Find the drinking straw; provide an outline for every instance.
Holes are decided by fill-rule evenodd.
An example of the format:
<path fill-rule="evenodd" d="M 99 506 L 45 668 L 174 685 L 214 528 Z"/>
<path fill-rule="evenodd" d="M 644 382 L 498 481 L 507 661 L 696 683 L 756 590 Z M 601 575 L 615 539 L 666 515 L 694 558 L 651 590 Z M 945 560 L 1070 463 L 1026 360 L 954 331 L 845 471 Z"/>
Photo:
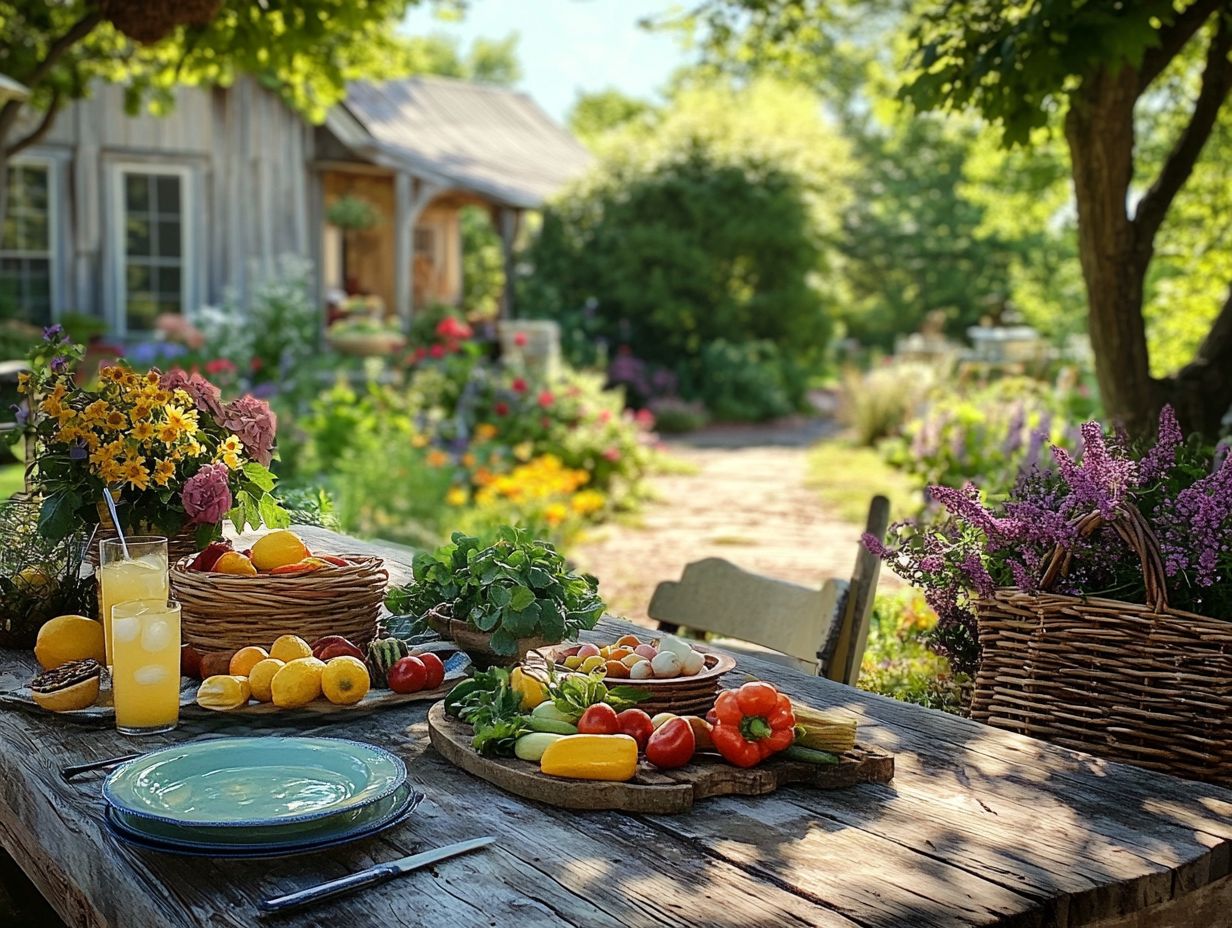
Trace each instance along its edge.
<path fill-rule="evenodd" d="M 124 559 L 130 559 L 130 555 L 117 512 L 116 505 L 113 497 L 108 487 L 104 487 L 103 492 L 104 498 L 108 508 L 123 551 Z"/>

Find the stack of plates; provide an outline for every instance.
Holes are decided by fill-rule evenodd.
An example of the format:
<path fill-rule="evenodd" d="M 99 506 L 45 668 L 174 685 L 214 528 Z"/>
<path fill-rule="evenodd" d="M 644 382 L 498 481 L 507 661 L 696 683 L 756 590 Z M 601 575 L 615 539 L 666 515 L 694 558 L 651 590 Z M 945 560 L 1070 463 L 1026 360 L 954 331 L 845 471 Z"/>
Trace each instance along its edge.
<path fill-rule="evenodd" d="M 404 763 L 391 753 L 371 745 L 337 738 L 269 737 L 232 737 L 177 745 L 147 754 L 115 769 L 104 781 L 105 819 L 109 832 L 121 841 L 147 849 L 192 856 L 255 858 L 285 856 L 330 848 L 374 835 L 405 821 L 424 797 L 408 783 Z"/>

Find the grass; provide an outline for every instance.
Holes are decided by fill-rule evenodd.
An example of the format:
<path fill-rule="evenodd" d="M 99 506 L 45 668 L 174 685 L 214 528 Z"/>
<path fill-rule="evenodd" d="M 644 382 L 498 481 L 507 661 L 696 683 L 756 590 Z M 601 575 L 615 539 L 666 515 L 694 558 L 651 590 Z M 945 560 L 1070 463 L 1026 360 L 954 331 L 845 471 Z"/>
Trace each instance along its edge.
<path fill-rule="evenodd" d="M 15 462 L 15 464 L 0 466 L 0 499 L 6 499 L 25 489 L 24 482 L 24 465 Z"/>
<path fill-rule="evenodd" d="M 871 498 L 878 494 L 886 496 L 891 502 L 891 521 L 907 518 L 919 512 L 922 490 L 908 477 L 886 463 L 875 449 L 858 445 L 845 437 L 837 437 L 818 444 L 809 453 L 807 483 L 818 492 L 824 505 L 843 520 L 857 524 L 865 523 Z"/>

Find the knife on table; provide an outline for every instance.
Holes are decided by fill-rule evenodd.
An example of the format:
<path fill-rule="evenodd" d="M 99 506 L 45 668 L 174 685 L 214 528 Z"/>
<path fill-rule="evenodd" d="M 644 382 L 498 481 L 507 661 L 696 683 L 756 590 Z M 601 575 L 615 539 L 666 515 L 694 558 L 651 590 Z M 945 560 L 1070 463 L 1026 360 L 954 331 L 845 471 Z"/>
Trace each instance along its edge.
<path fill-rule="evenodd" d="M 263 913 L 279 913 L 332 898 L 362 888 L 372 886 L 437 862 L 489 846 L 496 840 L 493 836 L 486 836 L 441 847 L 409 856 L 292 893 L 262 901 L 258 906 Z"/>

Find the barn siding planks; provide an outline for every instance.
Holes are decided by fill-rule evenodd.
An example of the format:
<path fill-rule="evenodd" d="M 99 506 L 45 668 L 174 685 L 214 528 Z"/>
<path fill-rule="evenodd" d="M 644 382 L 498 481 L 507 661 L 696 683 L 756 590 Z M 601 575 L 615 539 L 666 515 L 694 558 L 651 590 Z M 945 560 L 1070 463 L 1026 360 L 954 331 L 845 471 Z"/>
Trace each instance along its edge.
<path fill-rule="evenodd" d="M 230 88 L 179 88 L 174 109 L 162 118 L 144 113 L 133 118 L 124 113 L 122 88 L 100 84 L 91 97 L 66 107 L 45 139 L 31 154 L 53 156 L 66 166 L 61 173 L 58 223 L 63 250 L 58 257 L 62 279 L 58 309 L 111 318 L 116 291 L 112 169 L 116 163 L 145 161 L 188 166 L 194 199 L 191 208 L 195 286 L 191 299 L 197 304 L 219 304 L 232 288 L 243 302 L 251 292 L 254 277 L 270 273 L 278 257 L 291 252 L 318 261 L 320 233 L 308 227 L 320 217 L 319 206 L 308 201 L 318 188 L 310 179 L 315 130 L 275 95 L 247 77 Z"/>

